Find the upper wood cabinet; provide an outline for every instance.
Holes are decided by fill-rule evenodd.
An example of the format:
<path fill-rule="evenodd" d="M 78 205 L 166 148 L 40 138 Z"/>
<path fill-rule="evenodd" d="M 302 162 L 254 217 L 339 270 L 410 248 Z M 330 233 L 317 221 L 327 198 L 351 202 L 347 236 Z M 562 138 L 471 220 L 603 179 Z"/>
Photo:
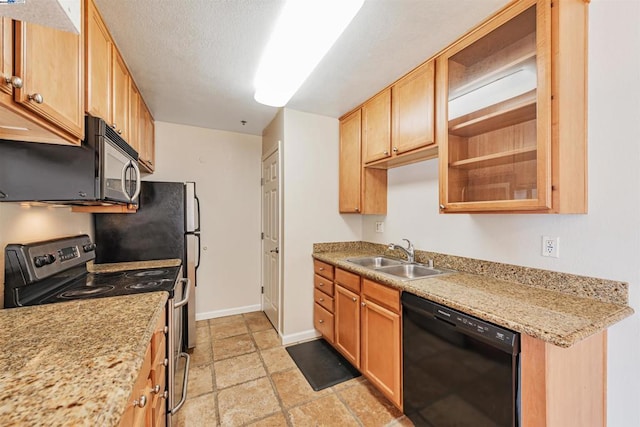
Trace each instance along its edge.
<path fill-rule="evenodd" d="M 434 61 L 428 61 L 401 79 L 392 86 L 392 154 L 399 155 L 423 147 L 435 144 L 435 123 L 434 118 L 435 100 L 435 66 Z"/>
<path fill-rule="evenodd" d="M 139 162 L 142 169 L 150 173 L 154 172 L 155 168 L 155 127 L 153 118 L 149 110 L 141 97 L 140 96 L 139 113 L 140 122 L 139 125 L 139 143 L 140 149 L 139 158 Z"/>
<path fill-rule="evenodd" d="M 141 148 L 140 140 L 141 112 L 140 110 L 141 98 L 139 91 L 135 85 L 133 79 L 129 79 L 130 86 L 129 89 L 129 121 L 128 119 L 129 128 L 128 133 L 129 137 L 128 141 L 129 145 L 137 151 L 140 158 Z"/>
<path fill-rule="evenodd" d="M 13 76 L 13 24 L 10 18 L 1 17 L 0 20 L 0 73 L 2 73 L 0 77 L 0 91 L 1 91 L 11 96 L 13 92 L 13 87 L 10 82 L 10 78 Z"/>
<path fill-rule="evenodd" d="M 340 120 L 339 177 L 339 213 L 386 214 L 386 200 L 387 174 L 386 170 L 366 169 L 362 167 L 362 111 L 359 109 Z"/>
<path fill-rule="evenodd" d="M 388 88 L 376 95 L 362 105 L 362 140 L 364 156 L 364 163 L 368 163 L 391 156 L 391 90 Z"/>
<path fill-rule="evenodd" d="M 118 132 L 128 143 L 129 139 L 129 108 L 130 102 L 129 98 L 130 84 L 130 77 L 125 63 L 117 49 L 112 48 L 112 76 L 111 80 L 112 94 L 111 100 L 112 114 L 111 113 L 112 120 L 111 127 Z"/>
<path fill-rule="evenodd" d="M 100 15 L 92 1 L 87 1 L 85 11 L 86 15 L 85 26 L 86 59 L 85 76 L 86 86 L 85 95 L 86 111 L 94 116 L 103 118 L 108 124 L 112 124 L 111 93 L 112 42 L 111 37 Z"/>
<path fill-rule="evenodd" d="M 437 139 L 440 150 L 440 207 L 443 212 L 519 211 L 573 213 L 586 213 L 586 3 L 582 0 L 569 0 L 555 3 L 552 9 L 550 0 L 517 2 L 453 45 L 437 58 Z"/>

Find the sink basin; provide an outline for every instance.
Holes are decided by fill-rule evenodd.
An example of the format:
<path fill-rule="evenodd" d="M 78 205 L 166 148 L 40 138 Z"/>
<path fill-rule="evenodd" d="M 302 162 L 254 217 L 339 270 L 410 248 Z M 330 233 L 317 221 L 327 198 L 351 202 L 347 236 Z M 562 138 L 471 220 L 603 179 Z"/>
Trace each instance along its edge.
<path fill-rule="evenodd" d="M 371 256 L 369 257 L 363 257 L 347 259 L 348 262 L 364 267 L 369 268 L 376 269 L 389 266 L 399 266 L 404 262 L 393 258 L 389 258 L 381 256 Z"/>
<path fill-rule="evenodd" d="M 423 265 L 415 264 L 402 264 L 400 265 L 395 265 L 376 269 L 376 271 L 398 277 L 403 280 L 411 280 L 453 273 L 451 270 L 439 269 L 431 268 Z"/>

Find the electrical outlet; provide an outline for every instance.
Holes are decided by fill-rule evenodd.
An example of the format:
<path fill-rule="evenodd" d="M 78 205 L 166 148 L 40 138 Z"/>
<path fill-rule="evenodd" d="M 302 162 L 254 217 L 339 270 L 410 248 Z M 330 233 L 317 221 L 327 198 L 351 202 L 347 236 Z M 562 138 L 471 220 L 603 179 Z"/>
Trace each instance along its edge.
<path fill-rule="evenodd" d="M 559 238 L 555 237 L 543 236 L 542 239 L 542 256 L 549 257 L 559 258 Z"/>
<path fill-rule="evenodd" d="M 384 231 L 384 222 L 380 221 L 376 221 L 378 222 L 375 222 L 375 231 L 378 233 L 383 233 Z"/>

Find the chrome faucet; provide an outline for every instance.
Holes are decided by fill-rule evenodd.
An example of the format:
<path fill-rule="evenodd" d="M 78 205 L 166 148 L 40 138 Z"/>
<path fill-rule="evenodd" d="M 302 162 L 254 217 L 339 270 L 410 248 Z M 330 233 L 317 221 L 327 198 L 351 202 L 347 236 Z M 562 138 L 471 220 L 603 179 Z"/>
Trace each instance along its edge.
<path fill-rule="evenodd" d="M 405 248 L 399 245 L 392 243 L 388 244 L 388 249 L 391 250 L 399 249 L 403 251 L 406 255 L 407 256 L 407 260 L 410 264 L 415 262 L 415 258 L 414 247 L 412 243 L 407 239 L 402 239 L 402 240 L 407 242 L 407 248 Z"/>

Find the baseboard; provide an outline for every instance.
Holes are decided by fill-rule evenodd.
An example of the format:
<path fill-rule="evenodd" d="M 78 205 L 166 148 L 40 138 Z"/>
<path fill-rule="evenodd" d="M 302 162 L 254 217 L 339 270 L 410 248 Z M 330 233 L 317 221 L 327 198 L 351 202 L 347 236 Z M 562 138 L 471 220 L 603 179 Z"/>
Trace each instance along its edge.
<path fill-rule="evenodd" d="M 316 338 L 320 336 L 320 334 L 317 330 L 313 329 L 297 333 L 285 335 L 281 335 L 282 345 L 286 345 Z"/>
<path fill-rule="evenodd" d="M 252 312 L 258 311 L 262 311 L 261 304 L 253 305 L 233 308 L 229 309 L 210 311 L 211 312 L 196 313 L 196 321 L 205 320 L 222 317 Z"/>

